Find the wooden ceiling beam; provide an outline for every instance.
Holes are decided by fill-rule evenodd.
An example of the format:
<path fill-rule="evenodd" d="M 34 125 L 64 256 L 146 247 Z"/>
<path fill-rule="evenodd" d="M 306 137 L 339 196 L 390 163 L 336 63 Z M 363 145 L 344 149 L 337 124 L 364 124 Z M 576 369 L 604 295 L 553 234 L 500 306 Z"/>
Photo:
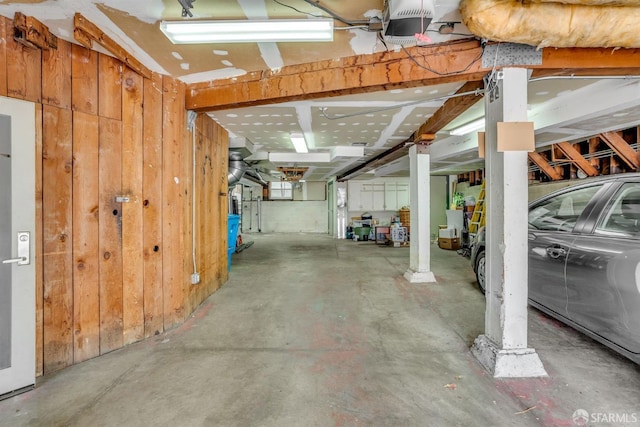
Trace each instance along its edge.
<path fill-rule="evenodd" d="M 13 24 L 15 29 L 14 39 L 23 44 L 30 47 L 36 47 L 43 50 L 57 49 L 57 37 L 51 33 L 47 27 L 39 21 L 31 16 L 27 16 L 19 12 L 15 12 Z"/>
<path fill-rule="evenodd" d="M 552 180 L 561 180 L 562 176 L 556 171 L 540 153 L 536 152 L 529 152 L 528 155 L 529 159 L 540 168 L 541 171 L 545 174 Z"/>
<path fill-rule="evenodd" d="M 397 159 L 406 156 L 411 145 L 416 144 L 430 144 L 435 138 L 435 134 L 443 128 L 456 117 L 476 103 L 479 99 L 479 95 L 476 91 L 482 88 L 483 82 L 479 80 L 466 83 L 455 93 L 459 95 L 474 92 L 470 94 L 450 98 L 414 133 L 413 137 L 391 148 L 361 164 L 341 174 L 337 177 L 338 181 L 346 180 L 372 169 L 379 167 Z"/>
<path fill-rule="evenodd" d="M 481 99 L 483 84 L 482 79 L 465 83 L 455 94 L 462 94 L 471 93 L 466 95 L 458 96 L 448 99 L 441 108 L 440 108 L 420 127 L 416 133 L 418 136 L 415 142 L 421 142 L 421 135 L 425 135 L 434 134 L 441 130 L 454 119 L 471 107 Z"/>
<path fill-rule="evenodd" d="M 187 86 L 186 108 L 197 111 L 211 111 L 284 102 L 380 91 L 453 82 L 480 81 L 491 69 L 481 67 L 482 46 L 478 40 L 463 40 L 450 43 L 426 47 L 414 47 L 401 51 L 384 52 L 289 66 L 276 70 L 249 73 L 238 77 L 191 84 Z M 532 78 L 560 76 L 617 76 L 640 75 L 640 49 L 586 48 L 543 48 L 542 65 L 525 66 L 533 71 Z"/>
<path fill-rule="evenodd" d="M 623 139 L 621 135 L 615 132 L 608 132 L 598 135 L 624 162 L 633 169 L 638 170 L 640 169 L 640 160 L 638 157 L 638 153 Z"/>
<path fill-rule="evenodd" d="M 564 141 L 566 142 L 561 142 L 555 145 L 560 151 L 580 169 L 584 172 L 589 176 L 596 176 L 599 174 L 597 169 L 587 161 L 575 147 L 568 142 Z"/>
<path fill-rule="evenodd" d="M 477 40 L 466 40 L 447 44 L 424 47 L 413 47 L 400 51 L 392 51 L 283 67 L 277 70 L 250 73 L 237 77 L 187 85 L 186 108 L 197 111 L 213 111 L 230 108 L 270 104 L 305 99 L 312 99 L 382 91 L 394 89 L 481 79 L 489 70 L 481 68 L 482 48 Z"/>
<path fill-rule="evenodd" d="M 79 12 L 74 15 L 74 39 L 91 50 L 93 41 L 95 41 L 134 71 L 146 78 L 150 80 L 152 75 L 150 70 L 107 35 L 103 32 L 94 24 L 88 20 Z"/>

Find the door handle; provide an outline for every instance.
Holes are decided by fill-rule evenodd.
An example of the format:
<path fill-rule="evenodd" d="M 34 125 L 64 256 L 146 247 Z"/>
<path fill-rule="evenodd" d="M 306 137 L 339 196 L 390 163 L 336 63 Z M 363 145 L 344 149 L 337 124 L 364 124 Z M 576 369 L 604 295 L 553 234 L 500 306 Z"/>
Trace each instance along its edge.
<path fill-rule="evenodd" d="M 30 265 L 30 232 L 17 232 L 17 242 L 18 250 L 17 257 L 1 261 L 4 264 L 8 264 L 15 263 L 20 266 L 23 265 Z"/>
<path fill-rule="evenodd" d="M 22 263 L 27 260 L 26 259 L 25 257 L 18 257 L 20 258 L 15 258 L 3 260 L 2 263 L 5 264 L 18 263 L 21 265 L 23 265 L 19 263 Z"/>
<path fill-rule="evenodd" d="M 567 253 L 566 249 L 563 248 L 558 246 L 555 246 L 551 247 L 547 247 L 546 250 L 547 254 L 553 259 L 557 259 L 561 257 L 566 257 Z"/>

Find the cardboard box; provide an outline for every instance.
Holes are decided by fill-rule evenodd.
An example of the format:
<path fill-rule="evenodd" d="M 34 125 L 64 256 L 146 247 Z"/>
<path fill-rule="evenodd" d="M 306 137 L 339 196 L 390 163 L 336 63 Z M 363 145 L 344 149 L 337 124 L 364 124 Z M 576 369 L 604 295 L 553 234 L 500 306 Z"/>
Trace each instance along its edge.
<path fill-rule="evenodd" d="M 438 241 L 438 246 L 442 249 L 451 250 L 455 250 L 460 249 L 460 238 L 456 237 L 454 238 L 439 238 Z"/>
<path fill-rule="evenodd" d="M 457 237 L 457 230 L 454 228 L 448 228 L 444 229 L 440 229 L 439 232 L 439 238 L 453 238 Z"/>

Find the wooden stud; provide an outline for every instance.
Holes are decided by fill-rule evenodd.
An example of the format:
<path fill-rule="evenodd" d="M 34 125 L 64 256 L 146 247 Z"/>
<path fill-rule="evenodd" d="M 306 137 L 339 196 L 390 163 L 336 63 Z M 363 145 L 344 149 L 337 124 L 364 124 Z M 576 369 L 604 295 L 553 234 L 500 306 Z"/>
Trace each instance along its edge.
<path fill-rule="evenodd" d="M 41 75 L 42 69 L 41 58 L 42 54 L 41 50 L 28 48 L 23 45 L 18 43 L 11 37 L 6 37 L 7 85 L 7 94 L 9 97 L 31 101 L 37 103 L 41 103 L 42 81 Z M 6 28 L 7 35 L 13 31 L 13 27 L 11 26 Z"/>
<path fill-rule="evenodd" d="M 42 172 L 43 186 L 43 281 L 44 285 L 43 296 L 43 350 L 44 354 L 43 372 L 47 374 L 73 364 L 73 299 L 72 244 L 73 240 L 72 231 L 72 116 L 71 111 L 44 105 L 43 110 L 43 168 Z"/>
<path fill-rule="evenodd" d="M 600 143 L 600 139 L 598 137 L 594 137 L 589 139 L 589 145 L 588 152 L 589 154 L 593 154 L 597 152 L 598 151 L 598 147 Z M 595 157 L 590 157 L 589 161 L 592 166 L 599 171 L 601 170 L 601 163 L 600 159 Z"/>
<path fill-rule="evenodd" d="M 116 202 L 115 197 L 121 195 L 122 183 L 122 136 L 121 121 L 100 117 L 99 122 L 99 247 L 100 317 L 100 353 L 103 354 L 123 346 L 123 292 L 121 207 L 121 203 Z"/>
<path fill-rule="evenodd" d="M 101 54 L 98 57 L 98 113 L 101 117 L 105 117 L 117 120 L 121 120 L 122 114 L 122 77 L 123 69 L 122 65 L 117 59 Z"/>
<path fill-rule="evenodd" d="M 74 362 L 77 363 L 98 356 L 100 352 L 100 288 L 98 279 L 100 266 L 99 257 L 99 196 L 99 121 L 97 116 L 74 111 L 73 144 L 74 167 L 73 172 L 73 270 L 74 292 Z"/>
<path fill-rule="evenodd" d="M 65 41 L 61 41 L 58 45 L 58 49 L 43 51 L 42 58 L 42 103 L 55 106 L 66 109 L 70 109 L 72 96 L 71 81 L 72 70 L 71 49 L 71 44 Z"/>
<path fill-rule="evenodd" d="M 53 50 L 58 49 L 58 40 L 56 36 L 51 33 L 47 27 L 35 18 L 30 16 L 26 16 L 20 12 L 16 12 L 14 16 L 14 26 L 16 30 L 14 37 L 17 41 L 24 44 L 29 47 L 39 48 L 45 51 L 52 49 Z"/>
<path fill-rule="evenodd" d="M 91 48 L 88 44 L 88 39 L 93 39 L 122 62 L 135 71 L 146 78 L 151 78 L 151 74 L 150 70 L 107 35 L 103 32 L 94 24 L 88 20 L 80 13 L 74 14 L 74 37 L 85 46 Z"/>
<path fill-rule="evenodd" d="M 529 159 L 540 168 L 541 171 L 545 174 L 552 180 L 560 180 L 562 177 L 548 162 L 540 153 L 536 152 L 529 152 L 528 155 Z"/>
<path fill-rule="evenodd" d="M 98 53 L 94 52 L 76 45 L 72 45 L 72 50 L 71 54 L 72 58 L 71 70 L 72 74 L 71 80 L 72 90 L 72 110 L 94 115 L 98 115 Z"/>
<path fill-rule="evenodd" d="M 144 80 L 144 111 L 143 180 L 143 228 L 144 308 L 144 320 L 145 338 L 164 331 L 163 318 L 163 283 L 162 260 L 163 249 L 162 238 L 162 172 L 163 168 L 162 143 L 162 76 L 154 73 L 151 80 Z"/>
<path fill-rule="evenodd" d="M 123 275 L 126 279 L 124 284 L 123 311 L 124 345 L 138 341 L 144 337 L 144 276 L 143 253 L 143 201 L 142 197 L 143 161 L 143 101 L 144 91 L 143 78 L 132 70 L 126 68 L 123 75 L 122 106 L 122 127 L 123 131 L 122 148 L 122 194 L 129 197 L 129 202 L 121 203 L 122 217 L 122 233 Z"/>
<path fill-rule="evenodd" d="M 576 148 L 568 142 L 561 142 L 555 145 L 558 149 L 580 169 L 584 172 L 589 176 L 597 176 L 598 172 L 580 153 Z"/>
<path fill-rule="evenodd" d="M 627 165 L 635 171 L 640 169 L 640 162 L 637 156 L 637 152 L 616 132 L 606 132 L 599 135 L 599 136 Z"/>

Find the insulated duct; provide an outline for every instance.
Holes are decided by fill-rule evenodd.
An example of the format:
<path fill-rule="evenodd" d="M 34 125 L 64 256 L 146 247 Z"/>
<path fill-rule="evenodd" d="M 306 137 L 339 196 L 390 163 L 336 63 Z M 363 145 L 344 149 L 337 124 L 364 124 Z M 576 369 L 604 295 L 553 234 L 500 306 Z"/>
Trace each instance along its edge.
<path fill-rule="evenodd" d="M 460 8 L 463 22 L 474 35 L 489 40 L 527 44 L 539 47 L 617 47 L 636 48 L 640 47 L 640 32 L 637 27 L 640 16 L 640 8 L 631 6 L 639 4 L 634 0 L 568 0 L 563 3 L 544 0 L 521 1 L 517 0 L 462 0 Z"/>
<path fill-rule="evenodd" d="M 248 166 L 242 159 L 242 154 L 235 152 L 230 152 L 229 155 L 228 178 L 228 185 L 231 187 L 238 183 L 244 175 L 246 171 Z"/>

